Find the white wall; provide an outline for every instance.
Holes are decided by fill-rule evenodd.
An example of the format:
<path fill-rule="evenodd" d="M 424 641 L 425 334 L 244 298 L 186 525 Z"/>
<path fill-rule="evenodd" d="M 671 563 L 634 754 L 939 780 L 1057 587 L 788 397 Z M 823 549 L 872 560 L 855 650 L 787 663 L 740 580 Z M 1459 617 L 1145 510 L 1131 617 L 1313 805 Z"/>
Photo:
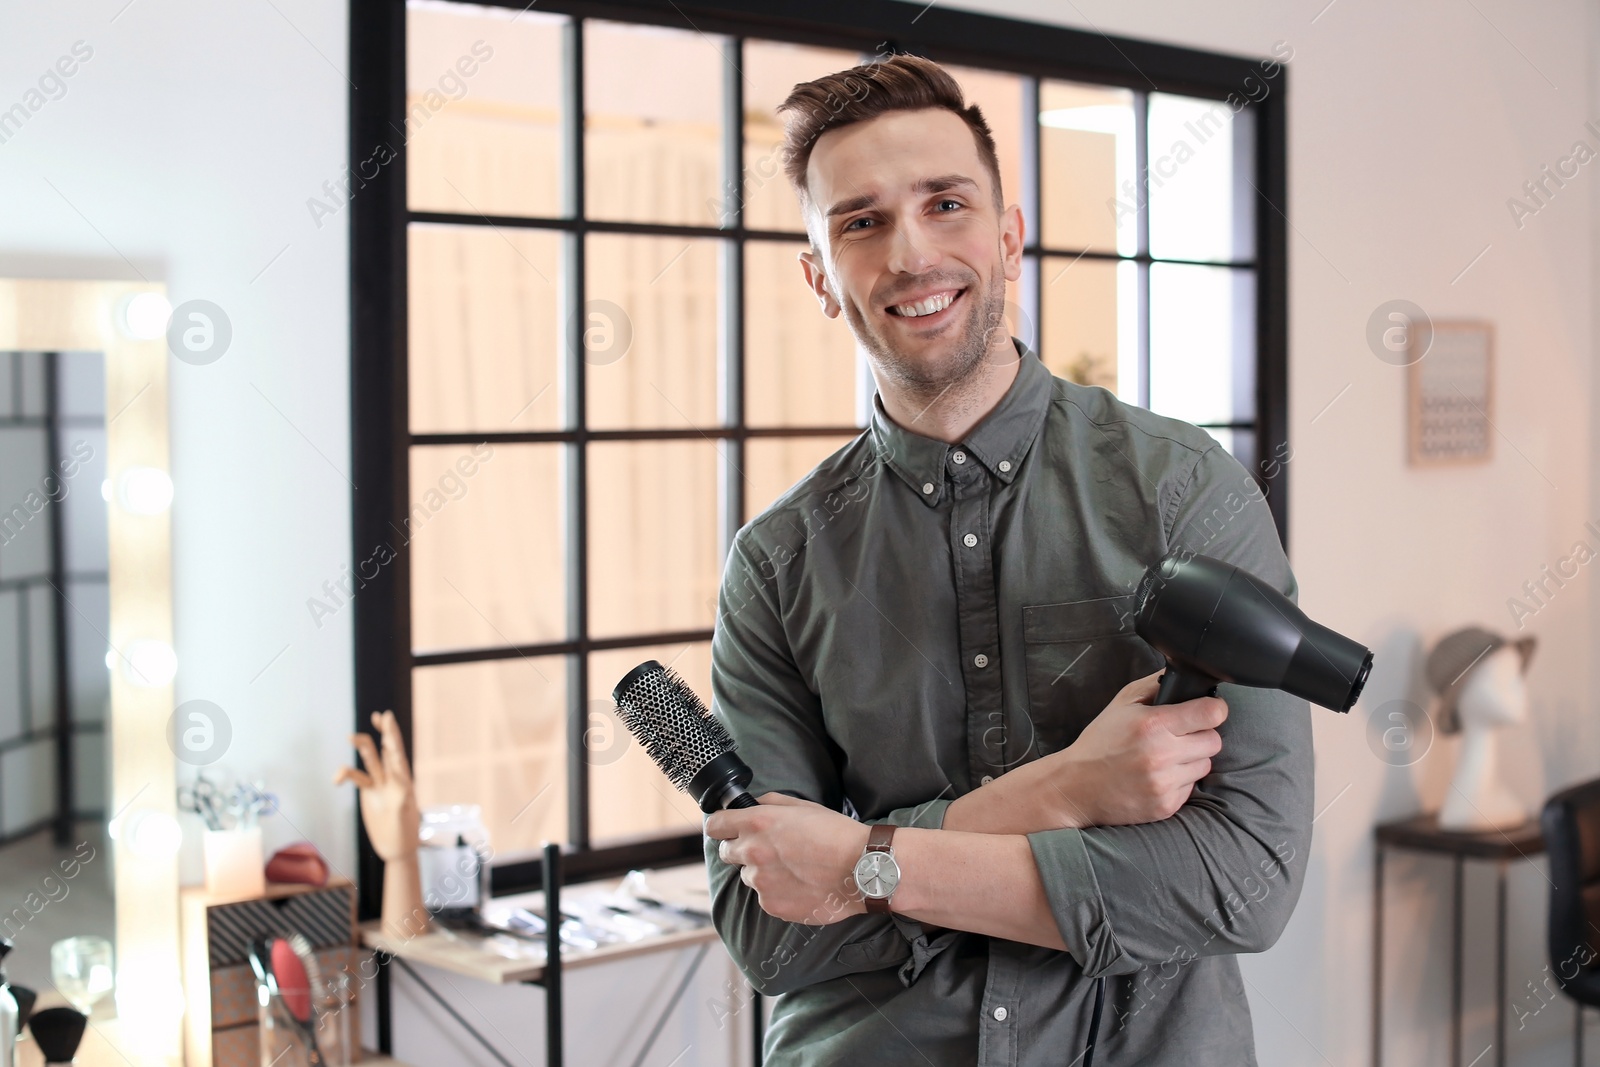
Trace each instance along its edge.
<path fill-rule="evenodd" d="M 1445 632 L 1472 621 L 1502 631 L 1515 627 L 1505 601 L 1571 548 L 1600 508 L 1594 501 L 1594 207 L 1600 173 L 1591 165 L 1518 231 L 1505 201 L 1581 138 L 1600 144 L 1583 126 L 1594 116 L 1592 7 L 1573 0 L 1527 5 L 1504 0 L 1310 0 L 1228 3 L 997 0 L 960 7 L 1259 57 L 1283 40 L 1295 50 L 1289 69 L 1291 555 L 1308 613 L 1380 651 L 1367 695 L 1349 717 L 1316 712 L 1318 819 L 1309 884 L 1288 930 L 1272 952 L 1244 961 L 1263 1065 L 1358 1064 L 1370 1056 L 1372 826 L 1442 802 L 1456 742 L 1444 739 L 1410 769 L 1385 764 L 1368 745 L 1369 715 L 1385 701 L 1416 697 L 1421 655 Z M 1404 465 L 1404 371 L 1376 360 L 1363 339 L 1369 313 L 1394 297 L 1412 300 L 1436 317 L 1486 317 L 1497 329 L 1495 457 L 1488 466 L 1427 473 Z M 1585 570 L 1526 625 L 1542 642 L 1530 672 L 1534 725 L 1507 745 L 1508 776 L 1530 806 L 1566 783 L 1600 774 L 1588 660 L 1593 648 L 1594 577 Z M 1386 1050 L 1391 1064 L 1446 1061 L 1449 878 L 1445 862 L 1396 858 L 1389 865 Z M 1468 871 L 1467 1063 L 1492 1040 L 1492 881 L 1485 871 Z M 1531 1008 L 1524 982 L 1541 980 L 1546 881 L 1542 859 L 1511 868 L 1509 998 Z M 1520 1034 L 1511 1010 L 1508 1044 L 1514 1062 L 1559 1061 L 1573 1016 L 1561 1003 L 1535 1014 Z"/>
<path fill-rule="evenodd" d="M 264 779 L 284 797 L 284 815 L 267 823 L 268 847 L 310 838 L 342 872 L 354 873 L 353 798 L 327 787 L 332 768 L 346 758 L 352 715 L 352 650 L 348 609 L 316 628 L 304 604 L 350 557 L 347 238 L 344 226 L 315 227 L 304 205 L 345 162 L 347 5 L 331 0 L 295 0 L 223 5 L 161 0 L 99 0 L 62 6 L 0 1 L 0 111 L 23 99 L 39 77 L 80 40 L 94 52 L 66 82 L 66 94 L 44 103 L 0 149 L 0 275 L 164 280 L 174 304 L 199 297 L 220 304 L 233 325 L 231 348 L 206 367 L 173 361 L 171 377 L 175 641 L 180 663 L 176 699 L 206 698 L 224 708 L 234 735 L 221 766 Z M 186 872 L 197 877 L 194 850 L 186 848 Z"/>
<path fill-rule="evenodd" d="M 1518 231 L 1504 201 L 1581 136 L 1594 107 L 1591 16 L 1577 0 L 1518 6 L 1509 0 L 1357 0 L 1233 3 L 1008 0 L 965 7 L 1256 56 L 1289 42 L 1291 279 L 1291 552 L 1308 612 L 1381 650 L 1367 698 L 1348 718 L 1317 714 L 1319 818 L 1310 885 L 1281 943 L 1248 965 L 1262 1064 L 1364 1063 L 1368 1046 L 1371 825 L 1440 802 L 1453 742 L 1442 741 L 1414 768 L 1390 767 L 1367 744 L 1370 708 L 1413 693 L 1421 648 L 1460 623 L 1512 626 L 1504 601 L 1581 536 L 1595 505 L 1592 283 L 1597 169 L 1591 166 Z M 348 610 L 315 629 L 304 604 L 349 558 L 346 239 L 342 225 L 315 229 L 303 204 L 344 161 L 346 7 L 333 0 L 212 5 L 182 0 L 87 0 L 66 6 L 0 0 L 0 110 L 12 105 L 79 39 L 95 54 L 0 150 L 0 275 L 162 278 L 176 302 L 202 297 L 222 305 L 234 324 L 233 349 L 212 366 L 173 365 L 175 599 L 180 699 L 204 697 L 227 709 L 235 731 L 229 766 L 265 776 L 286 798 L 273 843 L 310 837 L 343 871 L 352 866 L 351 797 L 326 789 L 327 771 L 346 756 L 352 692 Z M 1402 372 L 1373 358 L 1362 337 L 1369 313 L 1401 296 L 1440 316 L 1486 316 L 1497 327 L 1497 456 L 1489 466 L 1423 474 L 1404 466 Z M 1531 673 L 1535 723 L 1507 752 L 1517 789 L 1531 805 L 1560 784 L 1595 774 L 1597 734 L 1589 719 L 1594 578 L 1586 571 L 1529 624 L 1542 643 Z M 1391 864 L 1389 1062 L 1437 1062 L 1444 1057 L 1446 877 L 1436 862 Z M 1512 992 L 1539 976 L 1543 865 L 1518 863 L 1513 872 Z M 1562 1005 L 1542 1011 L 1510 1044 L 1517 1053 L 1563 1037 L 1571 1018 Z M 1490 992 L 1469 983 L 1468 1060 L 1488 1042 Z M 1473 878 L 1473 935 L 1485 930 L 1488 881 Z"/>

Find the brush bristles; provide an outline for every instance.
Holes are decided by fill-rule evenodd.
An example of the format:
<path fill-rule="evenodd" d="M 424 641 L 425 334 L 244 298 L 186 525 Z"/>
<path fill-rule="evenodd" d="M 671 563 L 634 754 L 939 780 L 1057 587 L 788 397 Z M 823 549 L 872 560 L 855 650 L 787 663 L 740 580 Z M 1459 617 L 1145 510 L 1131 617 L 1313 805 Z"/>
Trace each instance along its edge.
<path fill-rule="evenodd" d="M 714 718 L 696 693 L 678 674 L 653 662 L 634 672 L 629 685 L 615 694 L 619 717 L 653 761 L 679 789 L 687 790 L 693 778 L 712 760 L 735 749 L 735 742 L 720 721 Z"/>

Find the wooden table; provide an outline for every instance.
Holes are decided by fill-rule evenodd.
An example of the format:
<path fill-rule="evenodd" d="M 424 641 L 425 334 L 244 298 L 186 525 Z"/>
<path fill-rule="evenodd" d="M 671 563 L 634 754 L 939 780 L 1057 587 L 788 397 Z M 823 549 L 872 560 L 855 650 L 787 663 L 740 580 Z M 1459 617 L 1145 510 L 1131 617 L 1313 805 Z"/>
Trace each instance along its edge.
<path fill-rule="evenodd" d="M 397 960 L 426 993 L 438 1000 L 478 1042 L 492 1049 L 492 1045 L 465 1020 L 460 1018 L 407 964 L 421 964 L 491 984 L 541 984 L 546 990 L 548 1060 L 557 1067 L 562 1061 L 561 973 L 569 969 L 589 967 L 651 953 L 712 944 L 720 938 L 710 923 L 696 929 L 663 933 L 636 941 L 606 945 L 592 950 L 561 952 L 553 974 L 546 974 L 551 965 L 545 940 L 529 941 L 529 953 L 519 956 L 498 951 L 489 939 L 442 929 L 406 938 L 389 937 L 375 920 L 360 926 L 361 943 L 378 953 L 379 1048 L 389 1048 L 390 963 Z M 653 893 L 664 902 L 709 914 L 710 900 L 703 866 L 697 864 L 648 872 Z M 544 915 L 545 892 L 535 892 L 493 899 L 483 909 L 490 922 L 517 906 Z M 573 898 L 607 896 L 622 882 L 619 878 L 554 888 L 558 912 Z M 760 1010 L 757 1006 L 752 1036 L 755 1066 L 761 1064 Z M 671 1012 L 694 972 L 692 967 L 665 1011 Z M 553 867 L 551 849 L 547 848 L 544 861 Z M 667 1017 L 665 1013 L 655 1029 L 657 1033 Z"/>
<path fill-rule="evenodd" d="M 1495 1060 L 1497 1067 L 1505 1066 L 1506 946 L 1506 910 L 1507 870 L 1511 861 L 1544 853 L 1543 834 L 1537 816 L 1514 828 L 1476 832 L 1459 832 L 1439 829 L 1437 814 L 1427 814 L 1378 825 L 1375 832 L 1373 978 L 1373 1067 L 1382 1067 L 1382 1015 L 1384 888 L 1384 856 L 1386 848 L 1449 856 L 1453 859 L 1452 1020 L 1449 1067 L 1461 1066 L 1463 995 L 1463 886 L 1466 859 L 1488 860 L 1497 864 Z"/>

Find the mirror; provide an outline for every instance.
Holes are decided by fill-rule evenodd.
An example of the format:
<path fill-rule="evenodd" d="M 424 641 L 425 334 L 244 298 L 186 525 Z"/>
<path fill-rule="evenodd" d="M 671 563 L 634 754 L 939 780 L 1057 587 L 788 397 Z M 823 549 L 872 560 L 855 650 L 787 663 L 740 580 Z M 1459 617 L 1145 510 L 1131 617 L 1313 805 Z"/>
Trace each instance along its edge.
<path fill-rule="evenodd" d="M 167 740 L 177 659 L 172 650 L 166 328 L 170 311 L 162 286 L 148 283 L 0 279 L 0 933 L 17 944 L 7 964 L 12 981 L 40 993 L 40 1008 L 64 1002 L 63 992 L 98 993 L 83 1051 L 105 1043 L 135 1062 L 170 1062 L 179 1052 L 183 1000 L 179 974 L 177 845 L 174 756 Z M 86 986 L 52 972 L 51 946 L 68 937 L 105 938 L 113 944 L 114 997 L 98 972 Z"/>
<path fill-rule="evenodd" d="M 110 620 L 106 482 L 105 359 L 100 351 L 0 351 L 0 903 L 0 934 L 16 943 L 6 965 L 12 981 L 40 992 L 51 990 L 50 945 L 77 934 L 111 938 L 115 931 L 105 826 L 108 785 L 105 742 L 110 696 L 107 657 Z"/>

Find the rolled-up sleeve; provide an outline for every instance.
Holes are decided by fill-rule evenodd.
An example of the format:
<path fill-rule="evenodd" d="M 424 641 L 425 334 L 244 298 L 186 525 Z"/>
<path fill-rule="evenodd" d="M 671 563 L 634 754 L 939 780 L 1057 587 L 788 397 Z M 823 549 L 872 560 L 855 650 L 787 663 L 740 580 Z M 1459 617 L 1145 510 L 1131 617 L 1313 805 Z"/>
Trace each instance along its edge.
<path fill-rule="evenodd" d="M 712 651 L 713 710 L 734 735 L 740 754 L 753 770 L 752 795 L 778 791 L 842 811 L 845 799 L 832 747 L 823 724 L 820 703 L 794 663 L 782 625 L 772 562 L 752 560 L 743 530 L 731 549 L 724 575 Z M 836 921 L 824 913 L 815 925 L 782 921 L 761 910 L 757 893 L 742 882 L 736 868 L 721 861 L 715 839 L 704 840 L 715 927 L 737 965 L 761 994 L 777 995 L 845 975 L 897 967 L 904 985 L 913 982 L 924 967 L 958 935 L 950 931 L 928 936 L 919 923 L 899 915 L 854 916 Z M 939 798 L 868 821 L 940 829 L 950 800 Z"/>
<path fill-rule="evenodd" d="M 1044 888 L 1067 949 L 1088 975 L 1116 974 L 1218 954 L 1265 951 L 1281 935 L 1301 891 L 1310 843 L 1314 799 L 1311 726 L 1308 702 L 1284 693 L 1223 684 L 1218 691 L 1230 709 L 1210 775 L 1198 783 L 1189 801 L 1172 817 L 1152 824 L 1043 831 L 1027 835 Z M 1218 447 L 1206 452 L 1173 492 L 1165 524 L 1169 546 L 1231 562 L 1296 600 L 1298 591 L 1261 491 L 1239 463 Z"/>

